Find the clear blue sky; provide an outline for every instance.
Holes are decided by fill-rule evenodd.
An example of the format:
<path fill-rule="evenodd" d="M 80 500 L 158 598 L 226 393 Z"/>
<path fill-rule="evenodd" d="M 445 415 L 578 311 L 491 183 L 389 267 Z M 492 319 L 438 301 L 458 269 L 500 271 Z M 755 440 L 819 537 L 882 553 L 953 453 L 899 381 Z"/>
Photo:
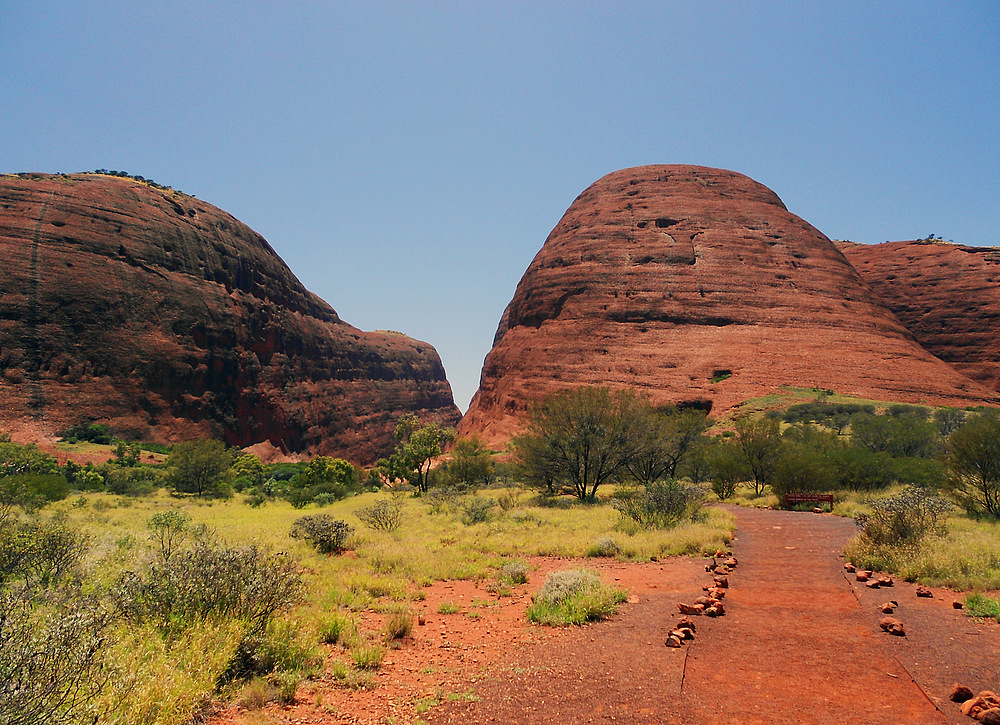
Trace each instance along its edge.
<path fill-rule="evenodd" d="M 502 311 L 532 257 L 577 194 L 608 171 L 650 163 L 692 163 L 738 170 L 769 186 L 797 213 L 831 237 L 873 242 L 937 235 L 967 244 L 1000 246 L 1000 2 L 502 2 L 61 2 L 0 0 L 0 172 L 120 169 L 181 189 L 230 212 L 265 236 L 306 286 L 332 304 L 346 321 L 364 329 L 392 328 L 432 343 L 442 356 L 460 408 L 468 405 Z"/>

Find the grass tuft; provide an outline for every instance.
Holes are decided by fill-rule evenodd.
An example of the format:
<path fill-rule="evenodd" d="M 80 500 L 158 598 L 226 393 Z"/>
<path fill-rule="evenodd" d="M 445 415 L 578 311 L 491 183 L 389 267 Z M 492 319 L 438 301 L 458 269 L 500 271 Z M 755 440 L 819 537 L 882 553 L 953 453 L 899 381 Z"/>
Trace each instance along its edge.
<path fill-rule="evenodd" d="M 993 618 L 1000 623 L 1000 601 L 978 593 L 975 593 L 968 596 L 965 601 L 964 612 L 972 617 Z"/>
<path fill-rule="evenodd" d="M 618 605 L 627 599 L 627 592 L 603 584 L 596 573 L 586 570 L 568 570 L 551 573 L 527 610 L 528 619 L 533 623 L 554 626 L 579 625 L 592 621 L 609 618 L 616 612 Z"/>

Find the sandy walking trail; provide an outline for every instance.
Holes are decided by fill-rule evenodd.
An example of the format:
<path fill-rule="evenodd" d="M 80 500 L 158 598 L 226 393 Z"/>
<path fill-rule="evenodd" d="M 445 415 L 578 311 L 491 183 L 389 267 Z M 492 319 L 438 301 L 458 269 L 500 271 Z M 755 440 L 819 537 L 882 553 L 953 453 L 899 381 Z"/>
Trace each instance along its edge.
<path fill-rule="evenodd" d="M 507 667 L 476 684 L 477 702 L 453 703 L 434 709 L 426 719 L 433 723 L 577 723 L 610 721 L 664 723 L 730 723 L 740 725 L 790 723 L 887 725 L 968 722 L 946 698 L 951 682 L 960 681 L 977 690 L 1000 686 L 1000 630 L 954 611 L 944 591 L 934 600 L 916 599 L 912 585 L 900 583 L 891 588 L 868 590 L 844 574 L 840 551 L 856 528 L 850 519 L 804 513 L 730 508 L 737 518 L 737 537 L 733 550 L 741 563 L 731 577 L 725 618 L 699 618 L 696 640 L 681 650 L 665 648 L 663 640 L 677 618 L 677 601 L 691 601 L 710 580 L 704 569 L 670 572 L 674 575 L 657 582 L 655 569 L 648 572 L 656 588 L 632 589 L 639 597 L 610 622 L 556 633 L 516 649 Z M 891 598 L 901 602 L 896 614 L 909 628 L 905 639 L 880 632 L 876 604 Z"/>

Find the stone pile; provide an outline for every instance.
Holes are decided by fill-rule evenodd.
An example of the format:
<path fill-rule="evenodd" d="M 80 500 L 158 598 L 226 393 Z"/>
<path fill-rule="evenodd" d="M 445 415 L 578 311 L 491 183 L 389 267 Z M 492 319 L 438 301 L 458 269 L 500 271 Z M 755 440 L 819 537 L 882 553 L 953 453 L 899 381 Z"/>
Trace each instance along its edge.
<path fill-rule="evenodd" d="M 697 598 L 692 604 L 682 602 L 677 604 L 680 614 L 684 615 L 669 634 L 665 643 L 667 647 L 678 648 L 685 642 L 693 639 L 696 630 L 690 616 L 720 617 L 725 615 L 724 600 L 729 584 L 728 576 L 738 564 L 737 559 L 723 550 L 716 552 L 710 563 L 706 565 L 706 571 L 713 575 L 713 584 L 703 586 L 705 594 Z"/>

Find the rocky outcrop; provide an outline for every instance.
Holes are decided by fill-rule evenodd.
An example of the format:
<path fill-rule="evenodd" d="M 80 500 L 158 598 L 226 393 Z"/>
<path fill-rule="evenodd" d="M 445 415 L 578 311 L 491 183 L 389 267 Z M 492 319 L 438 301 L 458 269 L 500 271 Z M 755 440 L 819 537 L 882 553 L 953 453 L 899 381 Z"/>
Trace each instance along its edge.
<path fill-rule="evenodd" d="M 529 266 L 504 313 L 482 371 L 481 385 L 458 429 L 500 444 L 520 428 L 529 405 L 559 389 L 579 385 L 633 387 L 647 391 L 655 403 L 688 402 L 723 412 L 784 385 L 814 387 L 875 399 L 965 405 L 997 397 L 993 392 L 963 376 L 922 349 L 888 309 L 880 303 L 834 244 L 811 225 L 788 211 L 776 193 L 747 177 L 730 171 L 691 166 L 646 166 L 614 172 L 595 182 L 574 201 Z"/>
<path fill-rule="evenodd" d="M 973 247 L 931 239 L 870 245 L 843 243 L 837 244 L 872 290 L 906 327 L 923 347 L 968 377 L 1000 392 L 1000 247 Z"/>
<path fill-rule="evenodd" d="M 134 180 L 94 174 L 0 176 L 0 428 L 37 440 L 81 421 L 101 421 L 123 435 L 168 442 L 212 434 L 240 447 L 267 441 L 281 451 L 335 454 L 366 463 L 392 449 L 394 420 L 408 412 L 450 424 L 459 418 L 441 362 L 432 346 L 397 333 L 361 331 L 342 321 L 327 303 L 306 290 L 262 237 L 224 211 L 195 198 Z"/>

